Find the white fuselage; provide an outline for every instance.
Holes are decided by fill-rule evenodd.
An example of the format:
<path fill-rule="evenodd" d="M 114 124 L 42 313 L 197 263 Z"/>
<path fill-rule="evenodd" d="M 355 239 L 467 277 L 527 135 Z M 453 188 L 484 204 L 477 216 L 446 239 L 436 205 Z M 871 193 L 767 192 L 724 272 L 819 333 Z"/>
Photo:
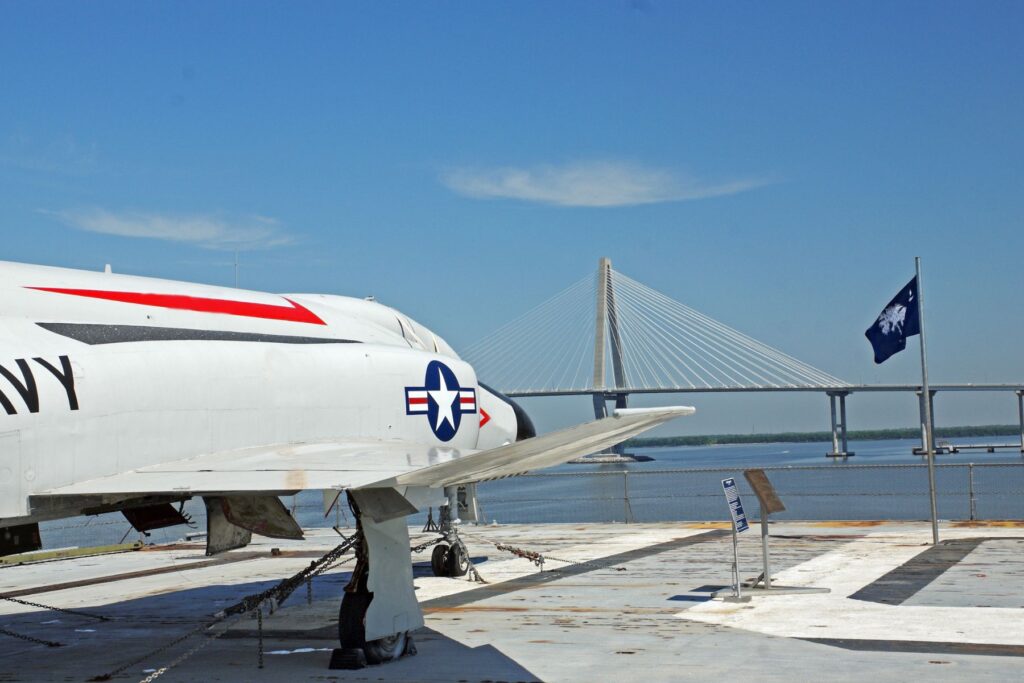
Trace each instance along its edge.
<path fill-rule="evenodd" d="M 0 502 L 0 526 L 31 519 L 29 496 L 59 487 L 164 462 L 257 445 L 339 440 L 395 440 L 469 448 L 490 447 L 515 439 L 515 419 L 510 408 L 499 401 L 487 403 L 488 417 L 481 429 L 481 412 L 461 414 L 458 427 L 447 440 L 438 437 L 437 425 L 446 415 L 410 414 L 407 390 L 425 388 L 427 366 L 436 359 L 452 370 L 460 388 L 476 391 L 482 409 L 485 398 L 473 371 L 441 338 L 394 310 L 373 302 L 331 295 L 277 295 L 128 276 L 6 263 L 0 263 Z M 305 481 L 294 488 L 316 488 Z"/>

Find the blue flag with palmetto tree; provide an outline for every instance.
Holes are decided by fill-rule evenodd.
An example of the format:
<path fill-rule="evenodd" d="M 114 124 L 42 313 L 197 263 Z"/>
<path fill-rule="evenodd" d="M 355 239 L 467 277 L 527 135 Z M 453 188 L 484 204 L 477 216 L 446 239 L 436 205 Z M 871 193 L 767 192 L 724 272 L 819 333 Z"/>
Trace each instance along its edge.
<path fill-rule="evenodd" d="M 920 329 L 917 286 L 916 275 L 886 306 L 872 325 L 866 330 L 865 335 L 872 345 L 874 352 L 874 361 L 878 365 L 905 348 L 907 337 L 920 334 Z"/>

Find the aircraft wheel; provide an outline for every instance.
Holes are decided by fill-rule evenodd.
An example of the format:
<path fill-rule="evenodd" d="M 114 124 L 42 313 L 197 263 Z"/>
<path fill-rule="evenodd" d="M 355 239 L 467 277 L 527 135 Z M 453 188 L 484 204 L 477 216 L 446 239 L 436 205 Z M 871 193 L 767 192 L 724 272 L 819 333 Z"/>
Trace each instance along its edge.
<path fill-rule="evenodd" d="M 339 612 L 339 640 L 342 648 L 356 649 L 363 648 L 365 643 L 364 634 L 364 620 L 367 609 L 372 599 L 372 593 L 352 593 L 346 592 L 343 596 Z"/>
<path fill-rule="evenodd" d="M 431 557 L 431 568 L 434 575 L 439 577 L 449 575 L 447 558 L 449 550 L 449 546 L 445 544 L 438 544 L 433 549 Z"/>
<path fill-rule="evenodd" d="M 407 632 L 401 632 L 388 637 L 371 641 L 367 641 L 364 650 L 368 664 L 379 664 L 395 660 L 399 658 L 405 653 L 407 641 Z"/>
<path fill-rule="evenodd" d="M 460 577 L 467 574 L 469 567 L 469 561 L 462 549 L 461 545 L 456 544 L 451 546 L 447 554 L 448 568 L 447 575 L 453 577 Z"/>

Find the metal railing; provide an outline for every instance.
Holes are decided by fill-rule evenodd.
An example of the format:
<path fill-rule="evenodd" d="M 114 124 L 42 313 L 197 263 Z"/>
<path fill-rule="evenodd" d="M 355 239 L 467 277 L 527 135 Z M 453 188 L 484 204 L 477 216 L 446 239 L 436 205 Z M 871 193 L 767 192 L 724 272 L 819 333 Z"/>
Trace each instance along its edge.
<path fill-rule="evenodd" d="M 478 488 L 484 523 L 654 522 L 724 520 L 728 515 L 721 487 L 721 479 L 735 477 L 750 518 L 758 517 L 757 501 L 742 476 L 742 467 L 724 468 L 632 469 L 536 473 L 481 484 Z M 776 519 L 809 520 L 923 520 L 929 518 L 927 467 L 923 464 L 833 465 L 763 467 L 788 509 L 772 516 Z M 946 520 L 1024 519 L 1024 462 L 936 464 L 939 517 Z M 139 538 L 119 512 L 43 523 L 41 529 L 45 547 L 100 545 Z M 351 526 L 352 521 L 345 509 L 334 509 L 325 517 L 319 491 L 309 491 L 282 500 L 303 527 Z M 154 531 L 145 541 L 164 543 L 205 531 L 205 509 L 200 499 L 192 499 L 185 508 L 194 520 L 194 531 L 182 526 Z M 422 524 L 425 514 L 410 516 L 410 525 Z"/>
<path fill-rule="evenodd" d="M 758 515 L 757 502 L 742 476 L 742 467 L 538 473 L 479 485 L 479 495 L 486 519 L 507 523 L 530 522 L 647 522 L 726 519 L 727 515 L 720 479 L 735 477 L 749 514 Z M 921 520 L 929 518 L 927 466 L 923 464 L 894 464 L 860 465 L 837 464 L 833 465 L 763 467 L 788 509 L 774 518 L 801 520 Z M 999 519 L 1024 519 L 1024 463 L 958 463 L 936 465 L 936 474 L 939 518 L 951 520 Z"/>

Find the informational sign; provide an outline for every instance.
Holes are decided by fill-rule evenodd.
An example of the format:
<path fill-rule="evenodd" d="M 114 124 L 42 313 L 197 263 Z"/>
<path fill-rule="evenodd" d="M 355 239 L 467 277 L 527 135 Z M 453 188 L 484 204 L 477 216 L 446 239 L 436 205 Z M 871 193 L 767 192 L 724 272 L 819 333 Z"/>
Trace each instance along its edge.
<path fill-rule="evenodd" d="M 760 503 L 762 515 L 772 514 L 785 511 L 785 507 L 776 492 L 763 469 L 748 469 L 744 471 L 744 475 Z"/>
<path fill-rule="evenodd" d="M 722 480 L 722 484 L 729 507 L 733 523 L 737 532 L 745 532 L 749 527 L 734 479 L 729 478 Z"/>

